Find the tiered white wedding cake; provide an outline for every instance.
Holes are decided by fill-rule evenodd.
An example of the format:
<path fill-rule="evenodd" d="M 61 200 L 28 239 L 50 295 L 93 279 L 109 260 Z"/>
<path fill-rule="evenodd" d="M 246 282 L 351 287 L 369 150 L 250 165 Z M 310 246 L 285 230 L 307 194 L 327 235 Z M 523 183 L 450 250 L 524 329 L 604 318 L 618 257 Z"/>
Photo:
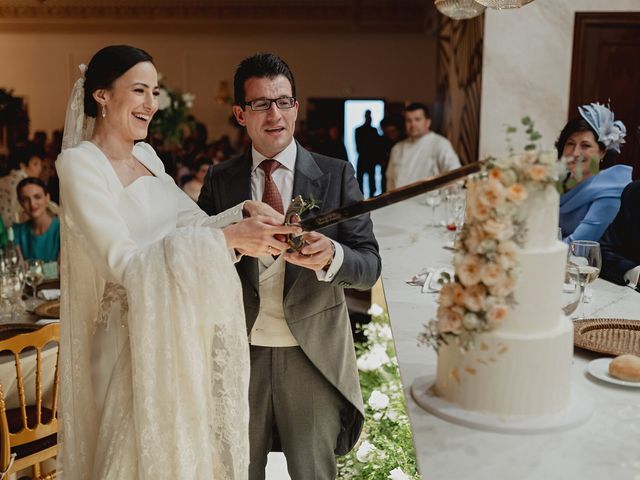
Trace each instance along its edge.
<path fill-rule="evenodd" d="M 559 196 L 554 186 L 556 160 L 552 155 L 528 153 L 501 160 L 492 160 L 480 177 L 469 180 L 465 226 L 456 242 L 455 281 L 444 286 L 441 292 L 437 320 L 430 326 L 438 341 L 438 359 L 435 395 L 465 410 L 505 416 L 551 414 L 569 406 L 571 385 L 570 376 L 573 346 L 573 325 L 563 314 L 561 302 L 567 247 L 557 239 Z"/>

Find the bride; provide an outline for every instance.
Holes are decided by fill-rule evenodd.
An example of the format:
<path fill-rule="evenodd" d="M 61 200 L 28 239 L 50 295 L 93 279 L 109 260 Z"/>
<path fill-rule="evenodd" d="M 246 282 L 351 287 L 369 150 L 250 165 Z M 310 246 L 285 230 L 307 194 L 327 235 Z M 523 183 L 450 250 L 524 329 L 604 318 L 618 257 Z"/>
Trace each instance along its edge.
<path fill-rule="evenodd" d="M 146 137 L 148 126 L 158 107 L 158 79 L 152 59 L 145 51 L 129 46 L 109 46 L 96 53 L 71 93 L 62 152 L 56 162 L 62 198 L 61 333 L 61 422 L 59 462 L 65 479 L 247 479 L 248 458 L 248 402 L 249 356 L 240 283 L 234 267 L 235 252 L 256 256 L 278 253 L 288 247 L 274 236 L 299 232 L 299 228 L 282 226 L 282 216 L 261 202 L 245 202 L 215 217 L 209 217 L 177 187 L 150 145 L 133 142 Z"/>

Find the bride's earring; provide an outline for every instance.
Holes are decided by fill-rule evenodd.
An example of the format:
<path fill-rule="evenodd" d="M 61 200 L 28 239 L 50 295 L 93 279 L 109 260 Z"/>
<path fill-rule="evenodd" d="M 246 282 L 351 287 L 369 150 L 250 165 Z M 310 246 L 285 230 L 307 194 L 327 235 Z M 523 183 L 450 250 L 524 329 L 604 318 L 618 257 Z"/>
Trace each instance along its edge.
<path fill-rule="evenodd" d="M 101 114 L 102 118 L 105 118 L 107 114 L 106 111 L 106 106 L 103 104 L 101 104 Z"/>

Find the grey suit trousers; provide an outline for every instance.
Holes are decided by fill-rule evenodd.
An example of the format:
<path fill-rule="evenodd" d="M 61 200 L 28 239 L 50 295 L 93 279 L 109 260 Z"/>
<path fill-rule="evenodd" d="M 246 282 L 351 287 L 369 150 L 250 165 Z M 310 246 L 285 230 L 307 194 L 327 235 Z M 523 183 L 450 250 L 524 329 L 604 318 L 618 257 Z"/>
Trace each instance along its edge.
<path fill-rule="evenodd" d="M 341 428 L 341 410 L 353 408 L 334 386 L 326 380 L 299 347 L 269 347 L 251 346 L 251 375 L 249 391 L 250 415 L 249 433 L 250 437 L 250 457 L 249 480 L 264 480 L 267 455 L 274 444 L 274 431 L 279 437 L 280 445 L 286 458 L 289 474 L 293 480 L 334 480 L 336 476 L 336 459 L 334 451 Z"/>

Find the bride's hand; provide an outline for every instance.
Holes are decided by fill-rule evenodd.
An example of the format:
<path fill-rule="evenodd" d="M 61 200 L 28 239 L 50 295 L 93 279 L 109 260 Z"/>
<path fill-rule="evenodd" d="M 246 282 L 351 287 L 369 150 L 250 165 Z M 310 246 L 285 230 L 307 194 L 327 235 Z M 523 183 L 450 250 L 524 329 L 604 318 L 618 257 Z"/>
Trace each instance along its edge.
<path fill-rule="evenodd" d="M 223 231 L 225 238 L 228 247 L 236 249 L 244 254 L 255 257 L 269 255 L 276 255 L 288 249 L 289 245 L 276 237 L 290 234 L 297 235 L 301 233 L 301 228 L 296 226 L 285 226 L 278 222 L 274 219 L 266 216 L 257 216 L 245 219 L 235 224 L 225 227 Z"/>
<path fill-rule="evenodd" d="M 284 215 L 280 213 L 267 204 L 259 201 L 249 200 L 244 202 L 243 211 L 244 217 L 252 217 L 263 216 L 271 218 L 277 221 L 277 223 L 282 224 L 284 223 Z"/>

